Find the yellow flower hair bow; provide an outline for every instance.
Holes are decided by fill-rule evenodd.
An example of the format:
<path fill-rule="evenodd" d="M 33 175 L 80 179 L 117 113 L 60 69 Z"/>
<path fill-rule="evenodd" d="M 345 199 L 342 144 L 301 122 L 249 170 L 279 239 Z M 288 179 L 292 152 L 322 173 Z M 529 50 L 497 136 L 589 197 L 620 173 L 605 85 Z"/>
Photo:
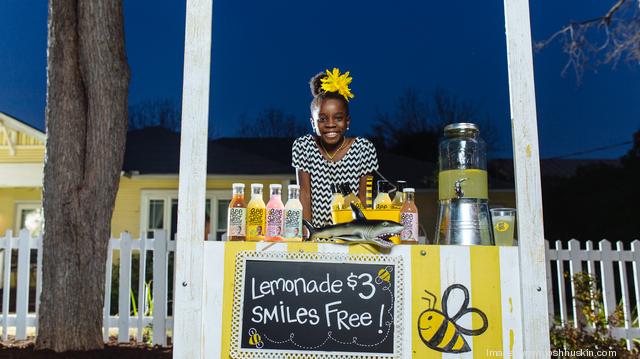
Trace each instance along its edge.
<path fill-rule="evenodd" d="M 322 90 L 329 92 L 337 92 L 345 98 L 348 102 L 350 99 L 356 97 L 351 92 L 348 86 L 351 83 L 352 79 L 349 75 L 350 72 L 348 71 L 343 74 L 340 74 L 340 70 L 337 68 L 333 68 L 333 71 L 326 70 L 327 76 L 321 79 L 321 86 Z"/>

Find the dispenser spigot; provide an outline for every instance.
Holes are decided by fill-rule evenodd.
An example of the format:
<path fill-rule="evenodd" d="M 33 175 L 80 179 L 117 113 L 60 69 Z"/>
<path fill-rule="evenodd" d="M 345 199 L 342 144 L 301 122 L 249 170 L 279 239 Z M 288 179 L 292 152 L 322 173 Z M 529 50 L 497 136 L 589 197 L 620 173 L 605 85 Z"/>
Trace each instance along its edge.
<path fill-rule="evenodd" d="M 455 181 L 454 188 L 457 198 L 459 199 L 463 197 L 464 197 L 464 192 L 462 188 L 462 182 L 466 181 L 469 178 L 462 178 Z"/>

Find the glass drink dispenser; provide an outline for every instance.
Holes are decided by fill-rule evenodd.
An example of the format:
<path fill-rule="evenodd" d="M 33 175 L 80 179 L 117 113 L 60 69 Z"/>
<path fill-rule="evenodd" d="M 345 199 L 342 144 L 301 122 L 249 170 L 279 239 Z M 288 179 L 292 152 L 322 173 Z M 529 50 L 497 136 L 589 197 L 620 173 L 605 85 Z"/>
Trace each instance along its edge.
<path fill-rule="evenodd" d="M 455 123 L 444 127 L 444 138 L 439 145 L 439 201 L 438 218 L 435 239 L 437 244 L 470 245 L 493 245 L 493 236 L 488 201 L 488 184 L 486 166 L 486 144 L 479 135 L 479 127 L 472 123 Z"/>

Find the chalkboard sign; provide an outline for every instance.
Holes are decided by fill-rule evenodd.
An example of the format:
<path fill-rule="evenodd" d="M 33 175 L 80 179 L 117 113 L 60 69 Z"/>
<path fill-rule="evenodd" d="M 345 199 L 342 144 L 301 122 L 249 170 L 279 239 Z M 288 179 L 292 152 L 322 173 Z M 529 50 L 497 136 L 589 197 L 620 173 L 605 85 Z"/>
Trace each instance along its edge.
<path fill-rule="evenodd" d="M 338 354 L 342 357 L 373 358 L 401 358 L 402 300 L 403 277 L 402 256 L 354 255 L 321 253 L 254 252 L 242 252 L 237 256 L 234 296 L 233 340 L 231 354 L 232 358 L 295 357 L 303 353 L 310 358 L 331 358 Z"/>

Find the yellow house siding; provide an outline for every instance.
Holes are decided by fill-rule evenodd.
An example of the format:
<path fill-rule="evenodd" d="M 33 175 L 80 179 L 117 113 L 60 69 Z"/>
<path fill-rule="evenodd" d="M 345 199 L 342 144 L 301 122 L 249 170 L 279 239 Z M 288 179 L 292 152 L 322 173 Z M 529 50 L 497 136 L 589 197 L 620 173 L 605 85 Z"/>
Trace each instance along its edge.
<path fill-rule="evenodd" d="M 178 191 L 178 175 L 174 176 L 135 176 L 131 178 L 121 177 L 119 188 L 114 209 L 114 214 L 112 220 L 112 236 L 119 236 L 120 233 L 126 231 L 130 232 L 133 238 L 139 238 L 142 192 L 146 190 L 155 190 Z M 247 197 L 250 196 L 249 190 L 251 183 L 262 183 L 265 187 L 265 201 L 268 197 L 268 185 L 276 183 L 281 184 L 284 182 L 289 183 L 290 177 L 286 176 L 254 177 L 248 178 L 241 175 L 235 176 L 209 178 L 207 181 L 207 190 L 228 190 L 231 194 L 231 185 L 236 182 L 245 183 L 245 192 Z"/>
<path fill-rule="evenodd" d="M 30 146 L 33 145 L 38 145 L 42 146 L 45 144 L 41 141 L 40 141 L 33 137 L 23 133 L 19 132 L 17 134 L 17 139 L 16 143 L 18 146 L 22 145 L 26 145 Z"/>
<path fill-rule="evenodd" d="M 15 151 L 15 155 L 11 155 L 10 151 L 8 146 L 0 146 L 0 163 L 44 163 L 44 153 L 45 151 L 44 146 L 16 146 Z"/>
<path fill-rule="evenodd" d="M 16 202 L 41 201 L 42 197 L 42 188 L 0 188 L 0 236 L 4 236 L 5 232 L 10 229 L 15 231 L 15 216 Z"/>

